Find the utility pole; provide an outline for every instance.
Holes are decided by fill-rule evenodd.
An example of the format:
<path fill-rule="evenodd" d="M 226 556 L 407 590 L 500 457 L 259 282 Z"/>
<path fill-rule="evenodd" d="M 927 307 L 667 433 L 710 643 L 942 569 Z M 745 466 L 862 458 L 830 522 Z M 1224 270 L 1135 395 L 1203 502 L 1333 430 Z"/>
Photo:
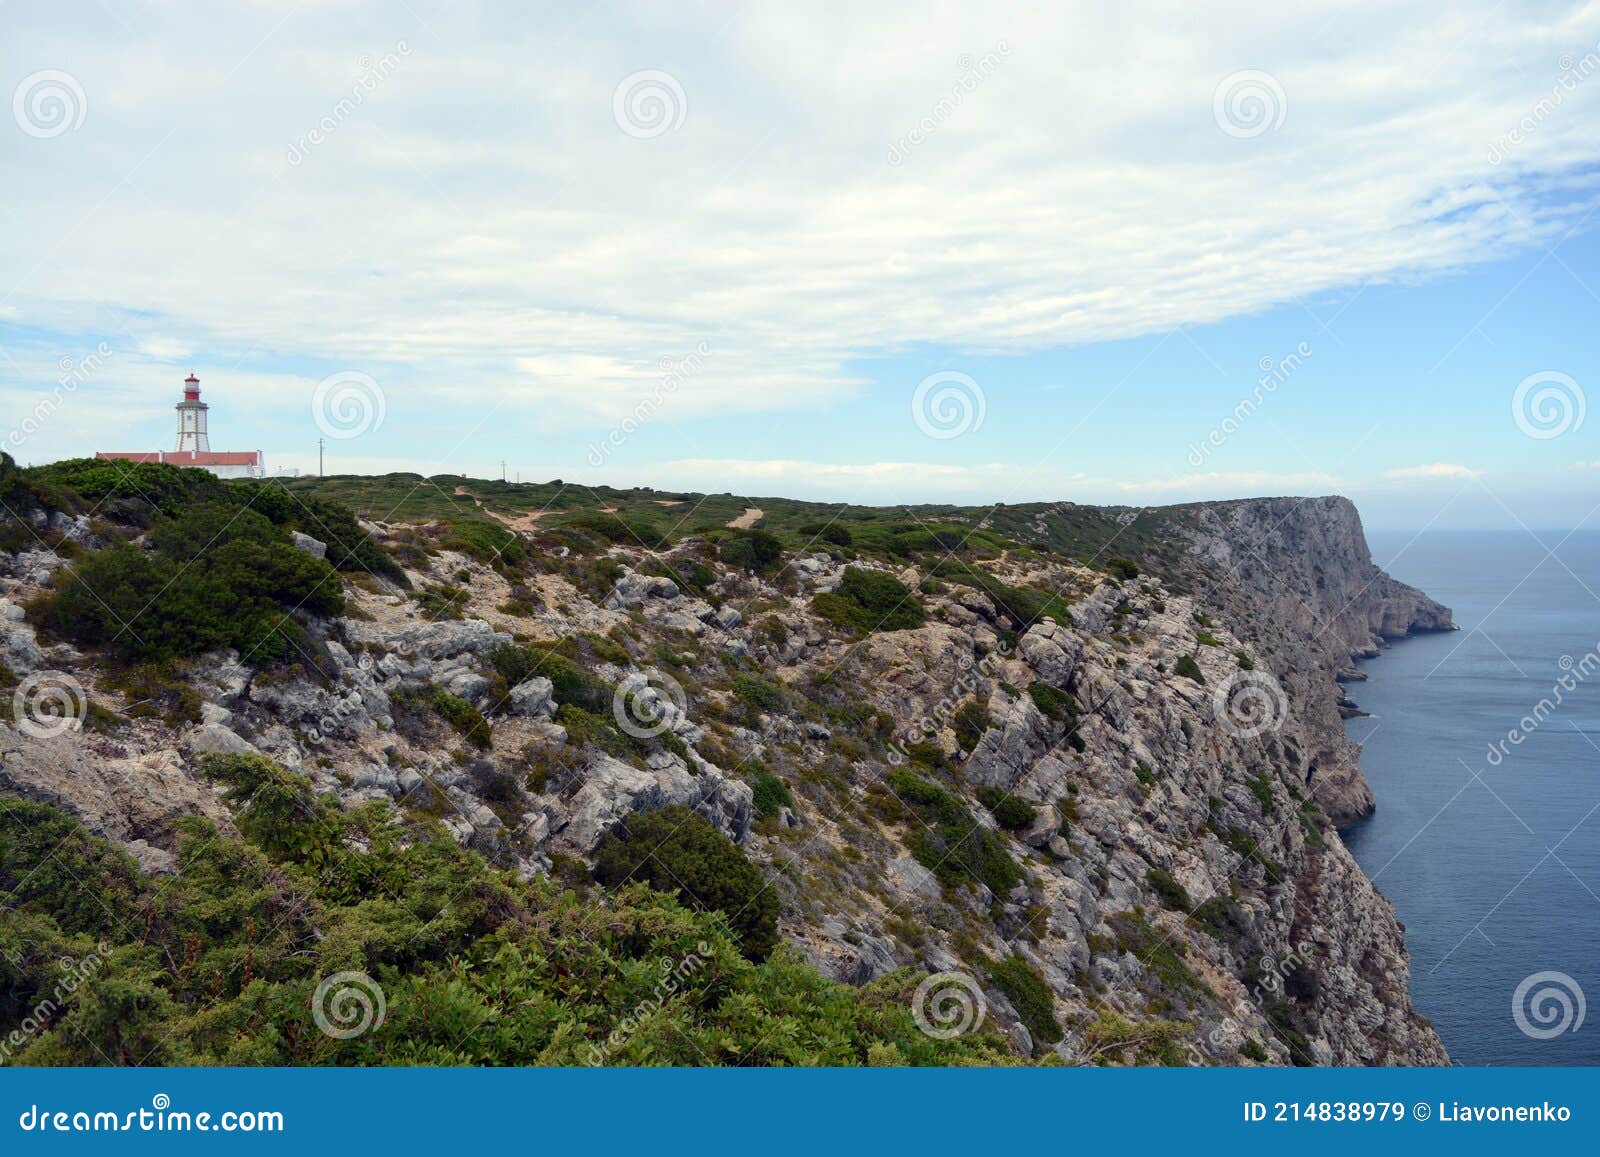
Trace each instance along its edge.
<path fill-rule="evenodd" d="M 324 439 L 319 438 L 318 442 L 319 454 L 319 464 L 318 475 L 320 479 L 323 476 L 324 472 L 323 456 L 324 444 Z"/>
<path fill-rule="evenodd" d="M 501 460 L 502 474 L 502 482 L 506 482 L 506 470 L 507 464 L 505 460 Z"/>

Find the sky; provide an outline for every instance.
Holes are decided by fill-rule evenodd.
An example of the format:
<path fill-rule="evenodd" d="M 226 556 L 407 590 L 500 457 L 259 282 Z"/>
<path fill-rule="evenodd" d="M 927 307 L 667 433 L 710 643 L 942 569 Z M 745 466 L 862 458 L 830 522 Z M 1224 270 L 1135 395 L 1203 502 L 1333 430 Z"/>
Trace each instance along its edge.
<path fill-rule="evenodd" d="M 109 450 L 170 449 L 182 378 L 200 376 L 215 449 L 263 449 L 270 470 L 317 470 L 320 438 L 329 473 L 416 471 L 886 503 L 1072 501 L 1135 505 L 1268 494 L 1349 494 L 1371 528 L 1600 527 L 1600 416 L 1587 411 L 1600 379 L 1600 2 L 1023 5 L 355 3 L 9 2 L 0 47 L 0 91 L 13 99 L 0 125 L 0 447 L 27 464 Z"/>

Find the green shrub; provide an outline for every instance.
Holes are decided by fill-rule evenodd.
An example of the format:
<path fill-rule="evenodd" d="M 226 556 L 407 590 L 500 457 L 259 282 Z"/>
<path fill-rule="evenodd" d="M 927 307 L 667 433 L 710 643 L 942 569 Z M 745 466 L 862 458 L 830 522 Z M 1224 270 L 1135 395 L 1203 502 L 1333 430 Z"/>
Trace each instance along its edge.
<path fill-rule="evenodd" d="M 667 535 L 651 521 L 634 517 L 621 517 L 615 514 L 595 511 L 578 513 L 564 520 L 564 527 L 596 536 L 610 543 L 649 549 L 660 549 L 670 544 Z"/>
<path fill-rule="evenodd" d="M 720 558 L 728 565 L 757 573 L 769 573 L 777 568 L 783 557 L 782 543 L 775 535 L 763 530 L 737 531 L 719 543 Z"/>
<path fill-rule="evenodd" d="M 917 819 L 905 841 L 911 855 L 947 884 L 971 879 L 985 885 L 998 898 L 1004 898 L 1024 877 L 1024 873 L 997 836 L 977 822 L 955 796 L 938 785 L 904 768 L 891 769 L 887 783 L 896 796 L 913 810 Z"/>
<path fill-rule="evenodd" d="M 693 911 L 670 896 L 635 882 L 596 898 L 575 893 L 594 886 L 567 870 L 561 884 L 501 873 L 427 820 L 398 825 L 375 804 L 348 813 L 295 797 L 277 815 L 289 830 L 328 821 L 342 838 L 309 842 L 331 856 L 322 864 L 300 854 L 301 835 L 249 820 L 249 843 L 223 834 L 204 819 L 180 820 L 177 875 L 151 881 L 128 858 L 57 810 L 5 795 L 0 812 L 0 1036 L 25 1042 L 8 1059 L 23 1065 L 734 1065 L 995 1064 L 1015 1061 L 1000 1034 L 988 1025 L 945 1042 L 917 1030 L 911 997 L 921 977 L 902 969 L 861 988 L 826 981 L 791 948 L 779 948 L 760 965 L 743 958 L 722 913 Z M 388 1016 L 369 1031 L 341 1040 L 316 1029 L 309 1001 L 321 980 L 343 970 L 367 973 L 385 992 Z M 248 812 L 275 775 L 248 762 L 219 769 Z M 47 999 L 56 1011 L 36 1031 L 11 1035 Z"/>
<path fill-rule="evenodd" d="M 1012 955 L 990 965 L 989 974 L 991 981 L 1006 994 L 1034 1041 L 1043 1044 L 1054 1044 L 1065 1036 L 1054 1014 L 1052 993 L 1042 976 L 1026 959 L 1018 955 Z"/>
<path fill-rule="evenodd" d="M 1140 572 L 1138 566 L 1132 561 L 1122 556 L 1114 556 L 1106 559 L 1106 570 L 1119 579 L 1125 581 L 1137 578 Z"/>
<path fill-rule="evenodd" d="M 540 675 L 551 680 L 553 698 L 558 705 L 571 705 L 593 713 L 610 711 L 613 691 L 571 658 L 554 649 L 516 644 L 501 644 L 490 653 L 490 662 L 504 686 L 490 689 L 493 700 L 501 701 L 510 688 Z"/>
<path fill-rule="evenodd" d="M 1148 883 L 1155 892 L 1160 903 L 1166 908 L 1188 913 L 1193 905 L 1185 887 L 1167 870 L 1157 867 L 1152 867 L 1147 871 L 1146 878 Z"/>
<path fill-rule="evenodd" d="M 924 620 L 923 607 L 913 591 L 893 576 L 883 572 L 846 567 L 838 591 L 819 594 L 812 600 L 813 610 L 826 620 L 838 626 L 863 634 L 920 627 Z"/>
<path fill-rule="evenodd" d="M 777 943 L 778 899 L 757 868 L 746 859 L 741 851 L 704 818 L 679 804 L 632 816 L 604 839 L 595 854 L 595 877 L 612 888 L 637 879 L 699 908 L 721 911 L 739 937 L 744 955 L 754 961 L 765 960 Z"/>
<path fill-rule="evenodd" d="M 776 713 L 786 709 L 788 702 L 787 693 L 780 685 L 760 677 L 746 674 L 741 674 L 734 677 L 732 684 L 733 694 L 739 699 L 764 712 Z"/>
<path fill-rule="evenodd" d="M 333 616 L 344 610 L 342 587 L 334 569 L 293 546 L 286 533 L 258 513 L 218 503 L 201 503 L 152 528 L 149 550 L 121 544 L 86 555 L 58 578 L 57 589 L 37 607 L 36 618 L 42 627 L 81 646 L 106 650 L 130 662 L 158 661 L 235 646 L 247 663 L 266 664 L 315 658 L 296 613 Z"/>
<path fill-rule="evenodd" d="M 1006 830 L 1017 831 L 1025 829 L 1033 824 L 1038 813 L 1032 805 L 995 787 L 986 785 L 976 788 L 975 795 L 991 812 L 1000 826 Z"/>
<path fill-rule="evenodd" d="M 1183 655 L 1176 662 L 1174 668 L 1175 674 L 1188 678 L 1197 683 L 1204 685 L 1206 681 L 1198 664 L 1192 655 Z"/>
<path fill-rule="evenodd" d="M 991 722 L 987 703 L 974 701 L 962 704 L 953 715 L 952 728 L 961 749 L 969 752 L 975 749 Z"/>
<path fill-rule="evenodd" d="M 835 520 L 825 523 L 810 523 L 801 527 L 799 533 L 809 539 L 847 547 L 853 543 L 854 538 L 848 526 Z"/>
<path fill-rule="evenodd" d="M 779 777 L 763 768 L 757 767 L 750 776 L 754 799 L 754 805 L 757 816 L 764 819 L 776 817 L 782 807 L 793 807 L 792 793 L 786 783 Z"/>
<path fill-rule="evenodd" d="M 1060 721 L 1075 718 L 1075 701 L 1069 692 L 1042 682 L 1036 682 L 1028 685 L 1027 692 L 1041 713 L 1051 719 Z"/>
<path fill-rule="evenodd" d="M 470 592 L 463 588 L 442 584 L 427 584 L 422 590 L 413 592 L 410 597 L 417 603 L 418 608 L 425 617 L 434 621 L 452 621 L 461 619 L 463 611 L 470 599 Z"/>
<path fill-rule="evenodd" d="M 1208 992 L 1204 984 L 1185 962 L 1189 950 L 1183 940 L 1176 940 L 1151 925 L 1139 913 L 1123 912 L 1113 915 L 1108 921 L 1113 931 L 1115 948 L 1118 952 L 1132 954 L 1161 981 L 1162 985 L 1174 995 L 1201 996 Z"/>
<path fill-rule="evenodd" d="M 525 561 L 528 556 L 521 537 L 509 528 L 497 522 L 477 521 L 465 521 L 454 524 L 452 536 L 445 545 L 489 564 L 503 563 L 515 566 Z"/>

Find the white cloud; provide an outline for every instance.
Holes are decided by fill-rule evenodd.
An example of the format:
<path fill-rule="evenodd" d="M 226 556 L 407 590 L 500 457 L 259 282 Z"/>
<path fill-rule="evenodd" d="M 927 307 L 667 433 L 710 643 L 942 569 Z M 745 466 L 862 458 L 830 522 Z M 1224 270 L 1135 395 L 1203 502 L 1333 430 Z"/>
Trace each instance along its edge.
<path fill-rule="evenodd" d="M 556 412 L 618 414 L 653 387 L 654 367 L 707 341 L 717 353 L 683 383 L 676 406 L 683 415 L 823 405 L 858 386 L 852 361 L 924 342 L 1012 352 L 1205 323 L 1338 286 L 1441 271 L 1502 255 L 1575 221 L 1593 188 L 1547 179 L 1594 160 L 1600 76 L 1583 81 L 1516 143 L 1505 140 L 1557 81 L 1559 58 L 1594 50 L 1594 4 L 1415 4 L 1228 5 L 1148 16 L 1086 4 L 1037 11 L 836 5 L 798 22 L 787 9 L 619 10 L 602 23 L 496 4 L 430 12 L 426 27 L 393 6 L 343 5 L 290 21 L 264 6 L 206 14 L 152 5 L 109 24 L 93 3 L 71 22 L 55 6 L 17 14 L 1 53 L 9 75 L 63 65 L 81 82 L 89 104 L 83 126 L 51 141 L 3 133 L 10 215 L 30 226 L 0 231 L 0 264 L 20 272 L 0 308 L 68 333 L 137 315 L 152 357 L 208 347 L 330 359 L 379 376 L 386 363 L 420 371 L 434 391 Z M 612 118 L 616 82 L 645 67 L 670 71 L 688 99 L 682 127 L 646 141 L 624 134 Z M 1224 76 L 1247 67 L 1271 72 L 1286 99 L 1282 126 L 1249 140 L 1226 135 L 1213 120 L 1213 94 Z M 1009 53 L 897 166 L 888 151 L 959 82 L 958 55 L 982 56 L 1004 40 Z M 352 93 L 361 57 L 381 57 L 406 41 L 404 59 L 294 165 L 287 153 Z"/>
<path fill-rule="evenodd" d="M 1439 462 L 1435 463 L 1403 467 L 1390 468 L 1384 472 L 1386 477 L 1398 479 L 1469 479 L 1479 477 L 1482 472 L 1460 464 Z"/>

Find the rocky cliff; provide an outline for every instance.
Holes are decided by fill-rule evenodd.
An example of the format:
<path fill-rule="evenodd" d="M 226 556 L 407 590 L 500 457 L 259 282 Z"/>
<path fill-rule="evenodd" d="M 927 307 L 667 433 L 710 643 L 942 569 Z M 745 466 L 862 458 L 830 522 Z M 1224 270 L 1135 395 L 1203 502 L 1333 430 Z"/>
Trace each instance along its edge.
<path fill-rule="evenodd" d="M 1421 592 L 1390 577 L 1373 563 L 1357 510 L 1347 498 L 1327 497 L 1269 499 L 1209 504 L 1196 509 L 1194 525 L 1185 532 L 1205 565 L 1199 577 L 1205 600 L 1220 607 L 1223 615 L 1268 661 L 1274 674 L 1304 707 L 1300 710 L 1307 782 L 1319 802 L 1337 825 L 1371 813 L 1375 801 L 1358 765 L 1359 750 L 1342 728 L 1335 679 L 1364 679 L 1352 662 L 1376 655 L 1381 644 L 1417 632 L 1455 629 L 1450 612 Z"/>
<path fill-rule="evenodd" d="M 528 874 L 571 870 L 629 813 L 679 802 L 700 811 L 759 864 L 782 899 L 781 932 L 834 978 L 860 983 L 902 965 L 926 970 L 1003 1025 L 1020 1053 L 1082 1063 L 1446 1064 L 1440 1040 L 1409 1004 L 1407 951 L 1393 911 L 1345 851 L 1336 827 L 1373 806 L 1340 720 L 1337 676 L 1384 639 L 1450 626 L 1449 612 L 1373 567 L 1354 508 L 1344 499 L 1276 499 L 1186 507 L 1161 532 L 1187 551 L 1176 574 L 1109 573 L 1041 550 L 1003 549 L 955 567 L 925 554 L 903 567 L 812 543 L 762 571 L 731 565 L 692 538 L 660 551 L 614 545 L 589 562 L 547 543 L 519 570 L 429 541 L 423 527 L 371 526 L 373 536 L 402 552 L 417 597 L 376 581 L 352 583 L 345 617 L 311 624 L 327 670 L 254 671 L 229 652 L 208 655 L 183 673 L 193 710 L 146 713 L 91 657 L 35 637 L 18 606 L 50 585 L 62 559 L 41 550 L 7 557 L 4 659 L 25 684 L 70 678 L 97 727 L 9 726 L 0 745 L 0 786 L 67 807 L 155 870 L 172 871 L 172 823 L 187 810 L 228 817 L 195 765 L 204 751 L 263 751 L 349 805 L 374 800 L 445 823 L 457 838 Z M 918 624 L 863 634 L 828 611 L 853 570 L 895 579 L 919 609 Z M 510 646 L 547 647 L 611 695 L 614 721 L 592 696 L 580 707 L 562 669 L 508 682 L 497 658 Z M 444 726 L 417 705 L 440 693 L 483 712 L 484 731 Z M 1016 591 L 1044 609 L 1023 621 Z"/>

